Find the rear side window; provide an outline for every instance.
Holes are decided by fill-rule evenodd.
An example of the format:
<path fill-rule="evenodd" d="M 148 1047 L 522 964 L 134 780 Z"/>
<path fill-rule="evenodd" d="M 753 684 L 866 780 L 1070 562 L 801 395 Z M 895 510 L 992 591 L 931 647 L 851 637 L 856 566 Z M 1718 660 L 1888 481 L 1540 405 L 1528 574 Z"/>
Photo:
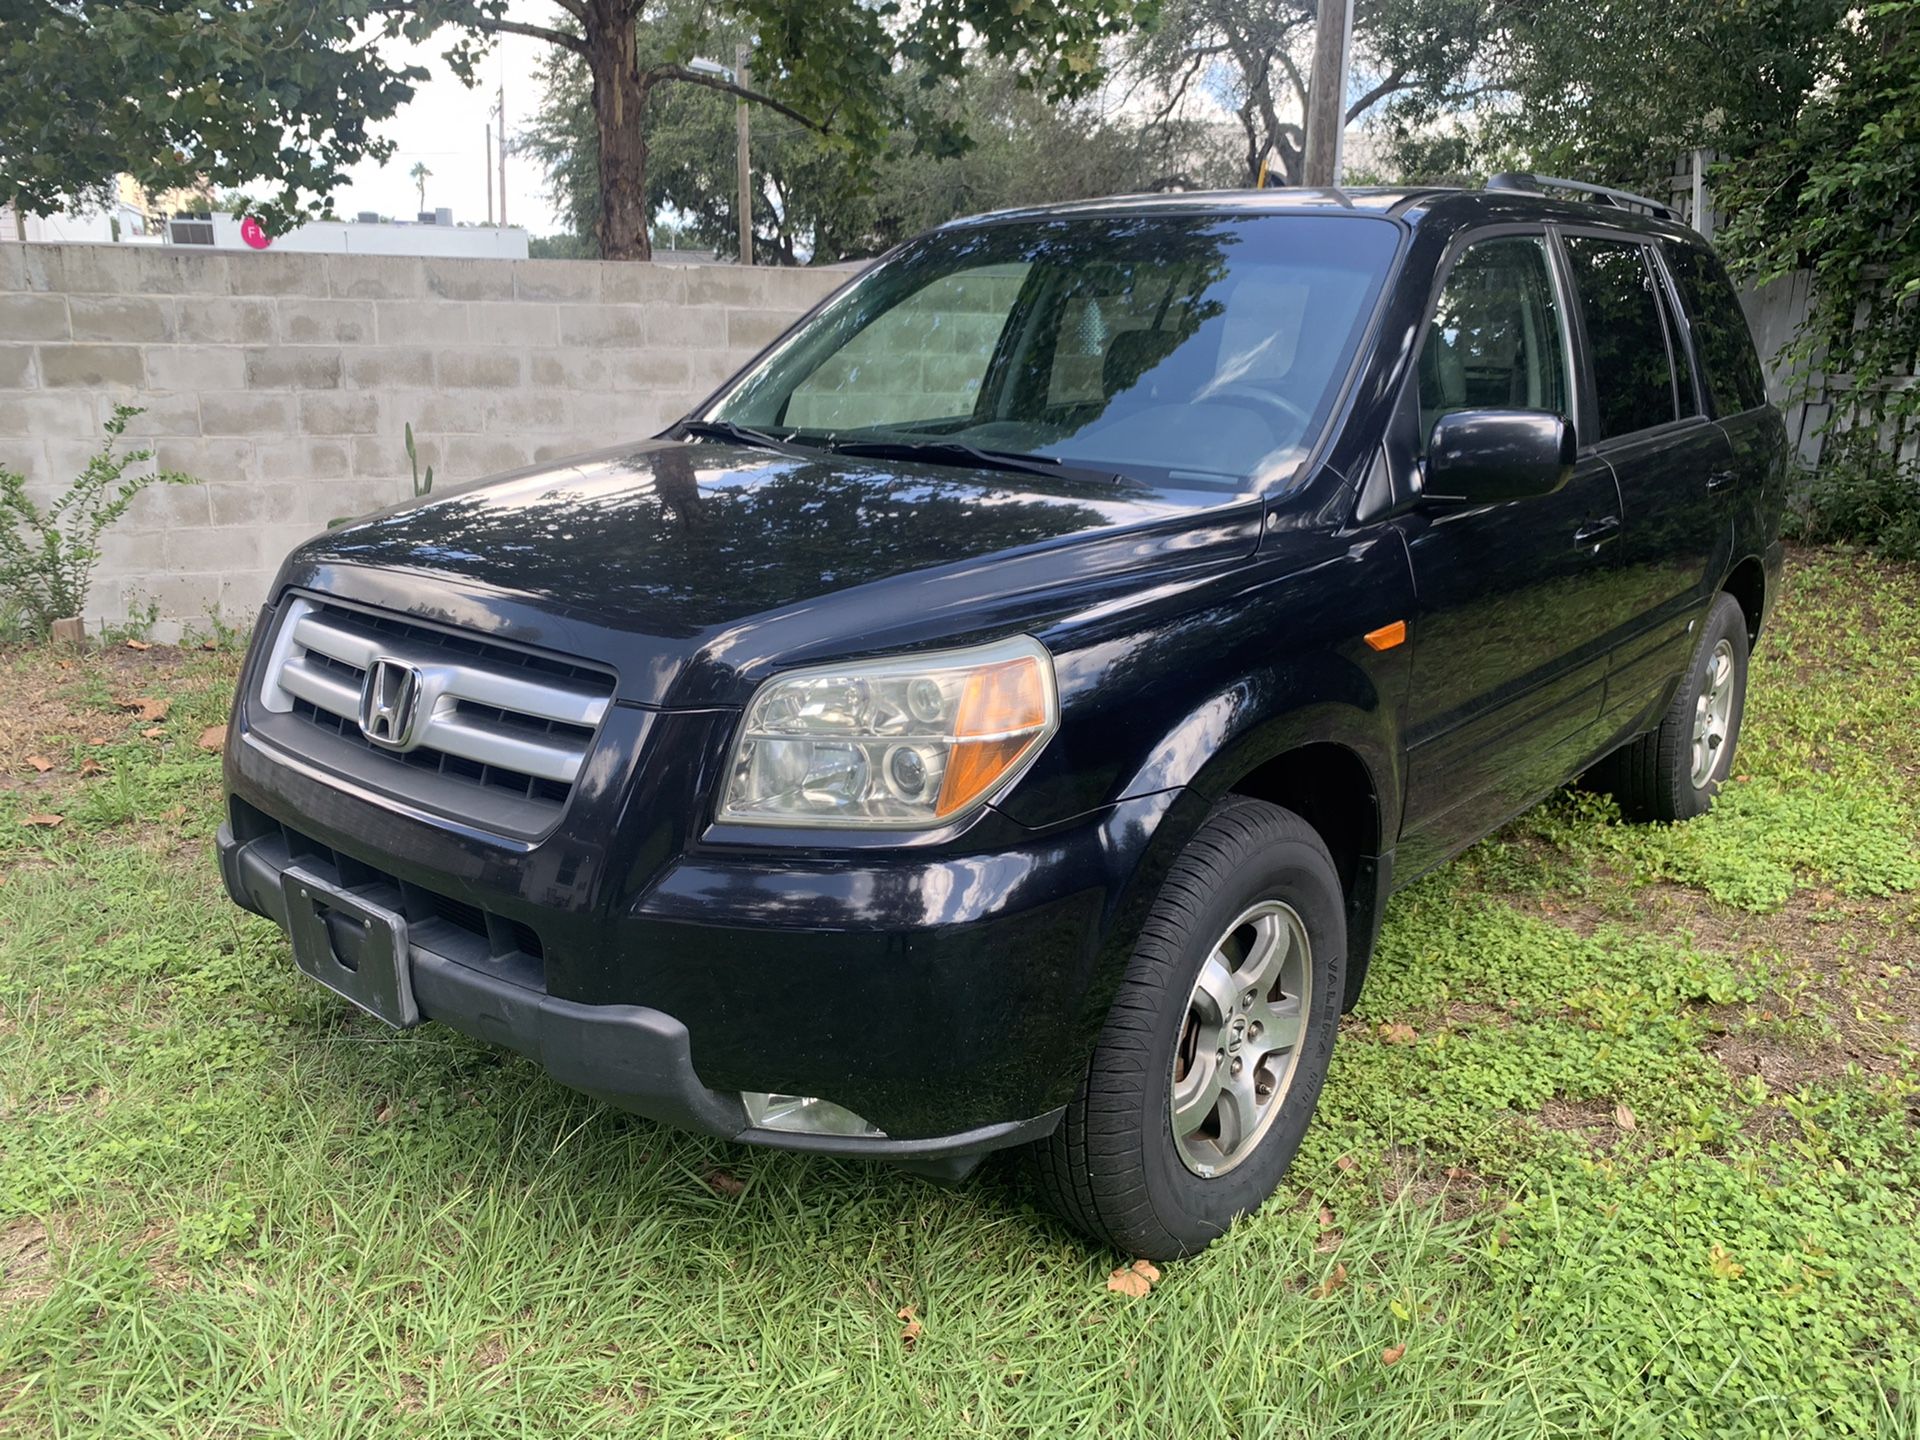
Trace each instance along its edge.
<path fill-rule="evenodd" d="M 1766 403 L 1765 383 L 1747 321 L 1724 268 L 1710 252 L 1688 246 L 1672 246 L 1666 255 L 1691 317 L 1708 384 L 1718 412 L 1724 415 L 1750 410 Z"/>
<path fill-rule="evenodd" d="M 1660 297 L 1642 244 L 1575 235 L 1565 242 L 1584 322 L 1599 411 L 1601 440 L 1665 424 L 1677 418 L 1675 378 Z"/>
<path fill-rule="evenodd" d="M 1461 409 L 1525 409 L 1565 415 L 1569 410 L 1563 329 L 1544 238 L 1522 235 L 1477 242 L 1463 251 L 1447 277 L 1422 349 L 1418 371 L 1423 441 L 1441 415 Z"/>

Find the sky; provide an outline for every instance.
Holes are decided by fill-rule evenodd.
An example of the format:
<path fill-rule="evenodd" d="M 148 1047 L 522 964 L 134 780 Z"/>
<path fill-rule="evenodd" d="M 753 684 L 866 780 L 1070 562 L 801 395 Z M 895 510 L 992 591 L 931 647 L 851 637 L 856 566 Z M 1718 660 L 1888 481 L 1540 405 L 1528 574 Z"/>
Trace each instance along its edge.
<path fill-rule="evenodd" d="M 335 195 L 335 211 L 348 220 L 364 209 L 399 218 L 413 216 L 419 208 L 416 183 L 407 173 L 420 161 L 432 172 L 426 183 L 426 208 L 451 207 L 456 223 L 483 223 L 487 217 L 486 127 L 489 121 L 498 88 L 504 83 L 510 135 L 524 125 L 538 99 L 537 67 L 552 48 L 538 41 L 512 35 L 500 36 L 477 70 L 479 81 L 471 90 L 454 77 L 441 56 L 453 33 L 417 47 L 390 41 L 382 49 L 392 63 L 418 63 L 431 71 L 431 79 L 417 86 L 414 99 L 375 131 L 398 145 L 384 165 L 368 161 L 349 169 L 349 183 Z M 507 161 L 507 220 L 539 236 L 557 233 L 564 227 L 545 191 L 544 177 L 531 157 L 510 154 Z M 512 0 L 509 17 L 531 23 L 550 23 L 557 8 L 540 0 Z M 496 157 L 494 206 L 497 217 L 499 201 Z"/>

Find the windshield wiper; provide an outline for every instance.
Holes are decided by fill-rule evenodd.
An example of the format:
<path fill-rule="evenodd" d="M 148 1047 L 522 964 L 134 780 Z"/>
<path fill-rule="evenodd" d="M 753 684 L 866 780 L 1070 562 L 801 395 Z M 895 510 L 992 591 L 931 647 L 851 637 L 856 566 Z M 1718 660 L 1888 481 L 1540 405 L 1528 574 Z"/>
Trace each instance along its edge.
<path fill-rule="evenodd" d="M 1059 479 L 1089 481 L 1124 490 L 1146 492 L 1153 487 L 1122 473 L 1071 465 L 1049 457 L 986 449 L 955 440 L 828 439 L 824 446 L 833 453 L 868 458 L 921 460 L 931 463 L 1036 475 Z"/>
<path fill-rule="evenodd" d="M 726 420 L 689 420 L 681 423 L 678 428 L 682 433 L 699 438 L 725 441 L 750 447 L 767 449 L 790 455 L 803 455 L 807 453 L 805 448 L 786 438 Z"/>

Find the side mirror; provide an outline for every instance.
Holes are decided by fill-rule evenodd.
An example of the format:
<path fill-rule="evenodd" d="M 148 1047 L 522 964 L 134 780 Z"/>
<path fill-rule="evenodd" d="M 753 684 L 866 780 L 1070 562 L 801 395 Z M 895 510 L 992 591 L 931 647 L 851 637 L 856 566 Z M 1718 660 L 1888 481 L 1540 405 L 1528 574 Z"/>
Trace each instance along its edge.
<path fill-rule="evenodd" d="M 1436 422 L 1429 442 L 1422 483 L 1423 500 L 1468 505 L 1482 505 L 1551 494 L 1563 487 L 1571 476 L 1577 452 L 1573 425 L 1562 416 L 1536 411 L 1506 410 L 1466 410 L 1445 414 Z"/>

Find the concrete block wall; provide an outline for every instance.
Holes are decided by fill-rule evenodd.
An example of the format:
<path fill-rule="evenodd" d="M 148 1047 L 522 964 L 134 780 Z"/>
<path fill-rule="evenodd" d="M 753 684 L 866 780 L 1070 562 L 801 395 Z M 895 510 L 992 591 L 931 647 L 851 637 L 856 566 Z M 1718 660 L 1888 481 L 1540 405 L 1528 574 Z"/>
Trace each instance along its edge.
<path fill-rule="evenodd" d="M 165 636 L 217 613 L 231 623 L 250 619 L 285 552 L 335 517 L 367 512 L 412 494 L 402 430 L 412 423 L 421 464 L 435 466 L 437 487 L 651 434 L 682 413 L 847 276 L 847 271 L 595 262 L 212 252 L 146 246 L 0 244 L 0 466 L 24 474 L 37 499 L 56 495 L 96 450 L 115 403 L 143 406 L 128 442 L 155 450 L 155 464 L 200 478 L 194 487 L 152 487 L 106 541 L 86 614 L 96 626 L 157 603 Z"/>

